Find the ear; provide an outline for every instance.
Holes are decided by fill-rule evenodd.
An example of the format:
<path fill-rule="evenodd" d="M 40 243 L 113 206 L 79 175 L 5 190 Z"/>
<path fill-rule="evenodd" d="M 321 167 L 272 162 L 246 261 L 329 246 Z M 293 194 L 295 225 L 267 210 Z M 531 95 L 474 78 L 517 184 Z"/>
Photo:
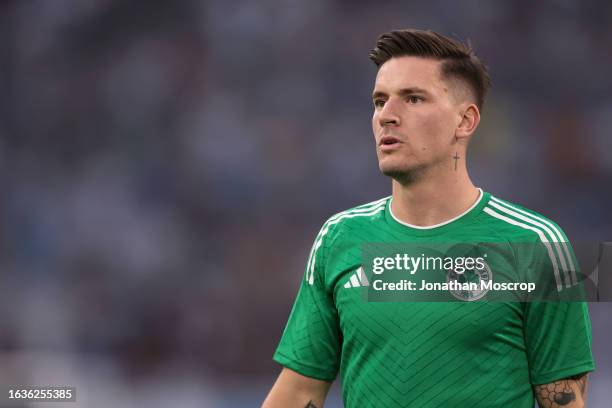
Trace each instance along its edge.
<path fill-rule="evenodd" d="M 464 110 L 459 123 L 456 129 L 455 133 L 456 139 L 468 139 L 475 131 L 480 121 L 480 113 L 478 107 L 474 104 L 470 104 Z"/>

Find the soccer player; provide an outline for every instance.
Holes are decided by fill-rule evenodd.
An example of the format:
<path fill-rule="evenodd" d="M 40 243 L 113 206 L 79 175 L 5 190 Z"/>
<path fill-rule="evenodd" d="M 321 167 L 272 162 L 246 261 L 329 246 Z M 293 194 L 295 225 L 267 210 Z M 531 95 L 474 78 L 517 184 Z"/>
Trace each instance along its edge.
<path fill-rule="evenodd" d="M 352 408 L 375 407 L 496 407 L 533 408 L 536 399 L 541 407 L 585 407 L 588 372 L 594 369 L 588 311 L 585 302 L 367 302 L 360 292 L 369 283 L 362 269 L 361 244 L 365 242 L 503 242 L 513 249 L 516 243 L 529 243 L 544 248 L 540 274 L 548 274 L 559 289 L 576 285 L 576 261 L 564 232 L 553 222 L 532 211 L 500 199 L 474 186 L 468 174 L 465 160 L 468 144 L 478 125 L 490 81 L 487 69 L 469 46 L 434 32 L 409 29 L 382 33 L 369 57 L 378 67 L 374 88 L 372 125 L 380 171 L 392 179 L 392 196 L 341 212 L 327 219 L 314 241 L 299 292 L 274 359 L 284 367 L 263 404 L 264 408 L 322 407 L 331 383 L 340 374 L 345 407 Z"/>

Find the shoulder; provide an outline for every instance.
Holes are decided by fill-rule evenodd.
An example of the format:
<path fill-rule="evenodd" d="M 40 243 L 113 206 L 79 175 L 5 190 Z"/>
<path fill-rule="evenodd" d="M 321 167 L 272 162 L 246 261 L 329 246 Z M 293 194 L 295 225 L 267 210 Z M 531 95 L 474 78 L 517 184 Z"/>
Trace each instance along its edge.
<path fill-rule="evenodd" d="M 498 232 L 502 236 L 510 241 L 524 240 L 529 241 L 537 240 L 545 242 L 567 242 L 567 237 L 559 225 L 555 222 L 543 215 L 535 211 L 518 204 L 507 201 L 491 195 L 486 205 L 483 209 L 483 221 L 488 224 Z"/>
<path fill-rule="evenodd" d="M 384 219 L 384 215 L 387 204 L 391 197 L 387 196 L 374 201 L 359 205 L 337 213 L 328 218 L 323 224 L 316 238 L 315 243 L 316 250 L 322 246 L 330 246 L 337 242 L 339 238 L 354 235 L 371 228 L 379 221 Z"/>
<path fill-rule="evenodd" d="M 327 233 L 332 232 L 336 234 L 341 231 L 346 229 L 359 228 L 381 219 L 384 217 L 384 212 L 391 196 L 387 196 L 374 201 L 359 205 L 337 213 L 328 218 L 323 225 L 321 232 L 325 231 Z"/>
<path fill-rule="evenodd" d="M 488 216 L 489 227 L 493 229 L 516 250 L 519 263 L 529 259 L 529 263 L 545 261 L 553 270 L 557 290 L 561 291 L 564 281 L 567 288 L 577 283 L 576 271 L 577 265 L 574 259 L 572 249 L 564 232 L 555 222 L 537 212 L 516 204 L 491 196 L 483 210 L 483 214 Z"/>
<path fill-rule="evenodd" d="M 372 225 L 377 220 L 383 219 L 386 206 L 391 196 L 353 207 L 335 214 L 328 218 L 324 223 L 316 237 L 312 247 L 307 266 L 307 277 L 309 284 L 313 283 L 315 272 L 315 264 L 319 267 L 326 257 L 325 253 L 337 243 L 342 241 L 341 237 L 351 236 L 355 232 L 366 229 L 368 225 Z"/>

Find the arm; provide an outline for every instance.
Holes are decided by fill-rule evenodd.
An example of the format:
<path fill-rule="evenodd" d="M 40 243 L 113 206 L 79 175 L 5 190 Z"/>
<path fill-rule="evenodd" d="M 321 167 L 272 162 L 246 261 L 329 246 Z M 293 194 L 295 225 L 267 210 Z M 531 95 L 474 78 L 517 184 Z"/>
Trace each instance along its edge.
<path fill-rule="evenodd" d="M 578 375 L 547 384 L 538 385 L 534 386 L 534 392 L 540 408 L 582 408 L 586 407 L 588 377 L 588 373 Z"/>
<path fill-rule="evenodd" d="M 588 373 L 596 369 L 592 353 L 592 333 L 587 302 L 564 301 L 568 294 L 573 297 L 573 290 L 583 290 L 583 281 L 580 266 L 564 233 L 559 228 L 562 244 L 567 246 L 568 254 L 564 250 L 557 252 L 557 255 L 565 255 L 567 269 L 558 262 L 561 277 L 575 274 L 578 279 L 572 286 L 567 287 L 567 281 L 563 278 L 564 288 L 558 294 L 559 301 L 535 301 L 524 303 L 524 335 L 531 381 L 534 386 L 534 394 L 540 408 L 565 408 L 586 407 Z M 538 273 L 552 275 L 552 267 L 547 263 L 548 259 L 534 246 L 534 261 L 531 266 L 536 277 Z"/>
<path fill-rule="evenodd" d="M 304 376 L 294 371 L 284 367 L 263 404 L 261 408 L 322 408 L 325 399 L 331 385 L 331 383 Z"/>

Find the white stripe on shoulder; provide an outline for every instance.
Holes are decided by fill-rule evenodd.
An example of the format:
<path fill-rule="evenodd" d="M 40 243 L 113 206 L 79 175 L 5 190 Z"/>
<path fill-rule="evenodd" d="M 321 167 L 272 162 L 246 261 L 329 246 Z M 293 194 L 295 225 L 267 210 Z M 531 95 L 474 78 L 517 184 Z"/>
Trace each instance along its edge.
<path fill-rule="evenodd" d="M 569 271 L 571 272 L 572 284 L 577 284 L 576 269 L 573 261 L 573 257 L 570 252 L 567 241 L 558 227 L 549 220 L 544 217 L 533 214 L 518 207 L 504 200 L 491 196 L 491 200 L 507 208 L 523 214 L 527 217 L 534 220 L 542 223 L 549 227 L 554 233 L 553 238 L 553 242 L 559 242 L 569 266 Z M 557 249 L 559 252 L 558 246 Z"/>
<path fill-rule="evenodd" d="M 561 263 L 561 268 L 565 271 L 566 284 L 572 285 L 571 281 L 567 282 L 570 278 L 568 272 L 570 270 L 566 262 L 566 258 L 559 244 L 559 241 L 556 235 L 544 224 L 532 218 L 526 216 L 504 206 L 496 202 L 492 201 L 488 204 L 501 212 L 539 228 L 548 234 L 549 242 L 552 242 Z"/>
<path fill-rule="evenodd" d="M 317 243 L 322 236 L 323 233 L 330 224 L 341 217 L 347 214 L 356 214 L 360 213 L 367 212 L 382 205 L 386 205 L 388 200 L 392 197 L 388 196 L 375 201 L 358 206 L 338 213 L 333 215 L 327 219 L 321 228 L 316 236 L 308 257 L 308 262 L 306 268 L 306 272 L 310 271 L 310 265 L 312 261 L 314 254 L 318 248 Z"/>
<path fill-rule="evenodd" d="M 329 218 L 327 222 L 336 219 L 341 216 L 346 214 L 364 212 L 372 209 L 386 202 L 392 197 L 388 196 L 381 199 L 368 203 L 340 212 Z"/>
<path fill-rule="evenodd" d="M 557 263 L 556 258 L 553 253 L 550 244 L 544 235 L 542 231 L 530 225 L 522 223 L 498 213 L 489 207 L 485 207 L 483 211 L 492 216 L 513 225 L 529 230 L 536 232 L 542 242 L 546 248 L 552 263 L 556 283 L 558 291 L 561 291 L 563 287 L 559 272 Z"/>
<path fill-rule="evenodd" d="M 317 243 L 321 240 L 323 235 L 327 232 L 328 227 L 333 224 L 338 220 L 349 214 L 354 214 L 367 213 L 373 209 L 384 208 L 386 201 L 391 197 L 386 197 L 371 203 L 367 204 L 336 214 L 328 219 L 324 224 L 319 232 L 316 237 L 311 251 L 308 260 L 307 267 L 307 271 L 310 271 L 312 261 L 314 254 L 318 248 Z"/>
<path fill-rule="evenodd" d="M 344 219 L 357 217 L 372 216 L 384 210 L 386 205 L 386 201 L 382 201 L 377 206 L 367 209 L 367 211 L 353 212 L 347 212 L 332 220 L 331 218 L 324 226 L 321 231 L 314 244 L 307 267 L 307 271 L 308 283 L 312 285 L 314 281 L 314 271 L 316 259 L 316 254 L 322 243 L 324 237 L 328 232 L 331 226 L 338 223 Z"/>
<path fill-rule="evenodd" d="M 311 251 L 309 255 L 306 271 L 310 271 L 310 267 L 314 254 L 318 248 L 317 243 L 328 226 L 336 220 L 343 216 L 347 214 L 360 213 L 367 212 L 375 208 L 386 205 L 386 202 L 390 199 L 390 195 L 381 199 L 355 207 L 351 209 L 343 211 L 334 215 L 327 220 L 323 225 L 319 232 L 315 238 Z"/>

